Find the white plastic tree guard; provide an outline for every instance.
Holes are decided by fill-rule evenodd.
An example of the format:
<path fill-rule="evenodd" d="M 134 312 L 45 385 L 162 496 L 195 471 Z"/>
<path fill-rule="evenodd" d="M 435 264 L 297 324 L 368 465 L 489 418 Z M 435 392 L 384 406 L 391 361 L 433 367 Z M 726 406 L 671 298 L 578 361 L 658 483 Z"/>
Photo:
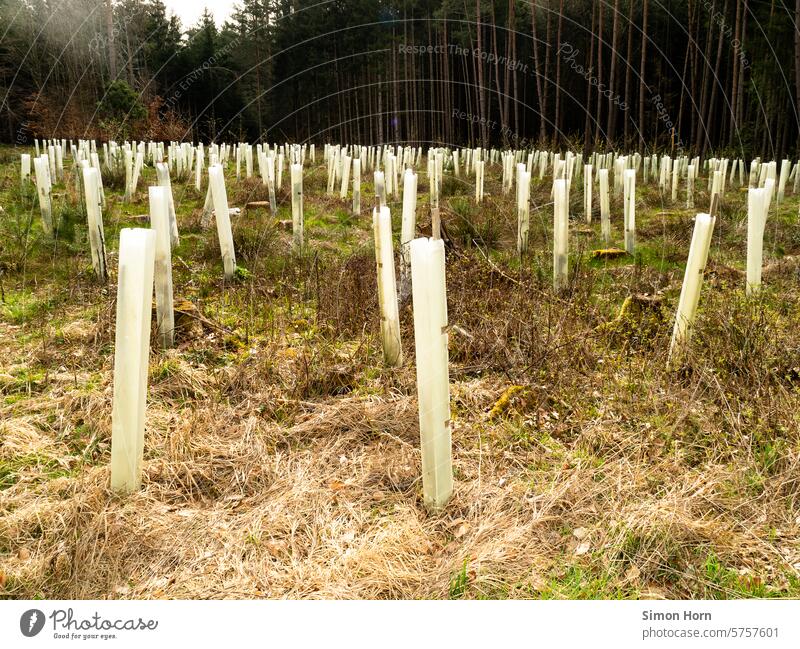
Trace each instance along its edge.
<path fill-rule="evenodd" d="M 412 168 L 408 168 L 404 173 L 403 202 L 400 243 L 400 298 L 403 303 L 411 293 L 410 258 L 410 243 L 414 238 L 416 227 L 417 185 L 418 179 Z"/>
<path fill-rule="evenodd" d="M 99 185 L 99 173 L 97 169 L 90 167 L 82 168 L 84 193 L 87 215 L 87 223 L 91 255 L 93 268 L 99 280 L 104 283 L 107 279 L 107 264 Z"/>
<path fill-rule="evenodd" d="M 361 158 L 355 158 L 352 163 L 353 167 L 353 204 L 352 209 L 353 215 L 358 216 L 361 210 Z"/>
<path fill-rule="evenodd" d="M 482 203 L 484 195 L 484 183 L 485 161 L 480 160 L 476 162 L 475 171 L 476 169 L 476 203 Z"/>
<path fill-rule="evenodd" d="M 290 170 L 292 190 L 292 206 L 293 228 L 293 244 L 296 251 L 302 251 L 304 243 L 304 217 L 303 194 L 303 170 L 302 165 L 298 163 L 291 164 Z"/>
<path fill-rule="evenodd" d="M 97 152 L 92 152 L 90 156 L 91 166 L 96 169 L 98 173 L 97 176 L 98 186 L 100 197 L 100 201 L 101 207 L 106 207 L 106 202 L 104 188 L 102 178 L 101 166 Z"/>
<path fill-rule="evenodd" d="M 222 166 L 217 163 L 209 167 L 209 185 L 214 208 L 215 218 L 223 263 L 224 275 L 225 279 L 229 281 L 234 278 L 236 263 L 228 203 Z"/>
<path fill-rule="evenodd" d="M 609 182 L 608 178 L 609 170 L 605 168 L 598 169 L 601 218 L 601 231 L 602 237 L 605 243 L 609 242 L 611 238 L 610 207 L 609 190 Z"/>
<path fill-rule="evenodd" d="M 775 191 L 775 182 L 774 178 L 766 177 L 763 185 L 764 193 L 764 211 L 768 214 L 772 201 L 773 196 Z"/>
<path fill-rule="evenodd" d="M 143 164 L 143 150 L 138 150 L 136 154 L 131 181 L 131 186 L 130 195 L 132 198 L 136 191 L 138 186 L 138 182 L 140 174 Z"/>
<path fill-rule="evenodd" d="M 195 188 L 198 193 L 201 191 L 202 183 L 202 172 L 204 164 L 204 154 L 202 145 L 195 150 Z"/>
<path fill-rule="evenodd" d="M 395 183 L 395 172 L 396 160 L 393 154 L 389 153 L 386 157 L 384 174 L 387 196 L 396 196 Z"/>
<path fill-rule="evenodd" d="M 520 256 L 524 255 L 527 251 L 528 247 L 530 224 L 530 173 L 525 170 L 525 166 L 521 164 L 517 167 L 517 191 L 516 195 L 517 199 L 518 228 L 517 251 Z"/>
<path fill-rule="evenodd" d="M 130 493 L 139 489 L 141 478 L 141 467 L 143 452 L 151 319 L 151 309 L 153 290 L 155 246 L 155 231 L 147 229 L 123 229 L 120 233 L 118 287 L 116 319 L 114 377 L 112 417 L 111 474 L 111 488 L 117 492 Z"/>
<path fill-rule="evenodd" d="M 274 157 L 265 158 L 266 174 L 266 182 L 268 189 L 270 208 L 271 215 L 277 215 L 277 210 L 276 192 L 275 183 L 275 164 Z"/>
<path fill-rule="evenodd" d="M 21 183 L 25 184 L 24 183 L 30 180 L 31 168 L 31 158 L 30 154 L 21 154 Z"/>
<path fill-rule="evenodd" d="M 584 209 L 586 222 L 591 224 L 592 218 L 592 195 L 593 173 L 593 167 L 590 163 L 584 166 L 584 181 L 583 185 L 584 191 Z"/>
<path fill-rule="evenodd" d="M 34 159 L 35 178 L 44 234 L 48 236 L 53 236 L 53 226 L 51 196 L 51 186 L 47 156 L 43 155 Z"/>
<path fill-rule="evenodd" d="M 58 172 L 56 164 L 57 156 L 57 151 L 56 146 L 52 145 L 48 147 L 48 155 L 47 159 L 49 164 L 49 170 L 51 183 L 58 182 L 60 178 Z"/>
<path fill-rule="evenodd" d="M 375 171 L 373 175 L 374 181 L 375 194 L 380 207 L 386 206 L 386 190 L 384 173 L 381 171 Z"/>
<path fill-rule="evenodd" d="M 701 213 L 696 216 L 694 230 L 689 252 L 681 293 L 677 309 L 669 353 L 669 363 L 678 351 L 684 349 L 688 345 L 699 302 L 701 288 L 714 228 L 715 217 L 705 213 Z"/>
<path fill-rule="evenodd" d="M 174 199 L 171 187 L 171 183 L 168 164 L 163 163 L 156 163 L 157 180 L 159 186 L 166 188 L 169 207 L 169 215 L 170 237 L 172 247 L 177 247 L 180 243 Z"/>
<path fill-rule="evenodd" d="M 327 194 L 332 196 L 334 189 L 336 177 L 335 167 L 336 163 L 336 156 L 330 154 L 327 160 Z"/>
<path fill-rule="evenodd" d="M 715 197 L 719 196 L 720 200 L 722 196 L 722 175 L 720 171 L 712 171 L 712 183 L 710 193 L 710 200 L 709 205 L 713 206 L 715 202 Z"/>
<path fill-rule="evenodd" d="M 778 187 L 777 190 L 777 203 L 780 204 L 784 200 L 786 183 L 788 179 L 791 166 L 790 160 L 784 159 L 781 164 Z"/>
<path fill-rule="evenodd" d="M 402 347 L 400 335 L 400 323 L 396 282 L 392 238 L 392 229 L 390 211 L 388 207 L 373 208 L 373 226 L 378 286 L 378 295 L 381 324 L 381 334 L 385 365 L 392 367 L 398 367 L 402 365 Z"/>
<path fill-rule="evenodd" d="M 755 294 L 760 288 L 761 282 L 763 255 L 763 238 L 767 215 L 766 189 L 752 189 L 748 189 L 748 218 L 747 241 L 747 268 L 746 291 L 748 295 Z"/>
<path fill-rule="evenodd" d="M 555 291 L 561 291 L 566 287 L 568 278 L 568 240 L 569 232 L 567 179 L 556 179 L 553 184 L 554 210 L 554 236 L 553 259 L 553 287 Z"/>
<path fill-rule="evenodd" d="M 440 200 L 440 179 L 437 175 L 437 167 L 435 154 L 432 149 L 429 151 L 428 166 L 429 192 L 430 201 L 429 201 L 431 210 L 438 209 Z"/>
<path fill-rule="evenodd" d="M 631 255 L 635 255 L 635 215 L 636 193 L 635 187 L 636 179 L 636 174 L 635 170 L 625 170 L 623 179 L 624 187 L 623 195 L 624 203 L 624 224 L 625 246 L 626 252 Z"/>
<path fill-rule="evenodd" d="M 416 366 L 422 461 L 423 498 L 426 507 L 431 511 L 442 510 L 452 495 L 453 485 L 451 427 L 450 420 L 447 317 L 444 241 L 419 237 L 411 242 L 411 255 Z"/>
<path fill-rule="evenodd" d="M 681 161 L 680 159 L 676 159 L 672 161 L 672 175 L 671 196 L 671 200 L 673 203 L 677 201 L 678 189 L 679 173 Z"/>
<path fill-rule="evenodd" d="M 340 191 L 340 197 L 342 200 L 346 200 L 349 189 L 349 185 L 351 165 L 351 158 L 345 154 L 342 160 L 342 173 Z"/>
<path fill-rule="evenodd" d="M 133 159 L 130 147 L 126 145 L 123 151 L 125 170 L 125 191 L 123 199 L 126 202 L 131 200 L 132 194 Z"/>
<path fill-rule="evenodd" d="M 151 227 L 156 232 L 155 247 L 155 287 L 157 320 L 157 335 L 162 349 L 168 349 L 174 347 L 174 330 L 173 289 L 169 221 L 169 208 L 167 188 L 158 186 L 150 186 L 149 191 L 149 200 Z"/>
<path fill-rule="evenodd" d="M 246 178 L 250 179 L 253 175 L 253 154 L 252 145 L 247 144 L 245 148 Z"/>

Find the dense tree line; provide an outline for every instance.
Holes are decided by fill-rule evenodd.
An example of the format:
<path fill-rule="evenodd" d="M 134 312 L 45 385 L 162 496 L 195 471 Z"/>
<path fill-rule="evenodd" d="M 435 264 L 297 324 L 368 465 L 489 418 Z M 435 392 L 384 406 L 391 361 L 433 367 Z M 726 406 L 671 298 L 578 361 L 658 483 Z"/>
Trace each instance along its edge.
<path fill-rule="evenodd" d="M 36 135 L 244 139 L 475 144 L 657 147 L 699 152 L 734 150 L 770 156 L 798 153 L 800 101 L 800 0 L 705 0 L 242 0 L 224 25 L 217 27 L 207 13 L 196 25 L 184 28 L 159 0 L 0 0 L 0 85 L 5 141 L 24 143 Z"/>

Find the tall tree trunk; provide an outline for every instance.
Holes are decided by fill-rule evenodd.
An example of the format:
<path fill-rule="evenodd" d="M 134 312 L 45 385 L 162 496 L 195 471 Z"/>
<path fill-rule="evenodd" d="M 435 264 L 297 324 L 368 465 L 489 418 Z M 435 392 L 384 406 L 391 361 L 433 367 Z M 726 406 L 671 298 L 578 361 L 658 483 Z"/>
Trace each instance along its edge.
<path fill-rule="evenodd" d="M 112 80 L 116 79 L 118 74 L 117 65 L 117 55 L 114 30 L 113 17 L 113 7 L 112 0 L 106 0 L 105 9 L 105 15 L 108 47 L 109 73 Z"/>
<path fill-rule="evenodd" d="M 559 55 L 556 60 L 556 97 L 555 114 L 554 145 L 560 141 L 561 133 L 561 97 L 563 93 L 561 87 L 561 56 Z M 557 41 L 556 52 L 560 51 L 562 39 L 563 11 L 564 0 L 560 0 L 557 33 Z"/>
<path fill-rule="evenodd" d="M 497 103 L 500 115 L 501 127 L 501 131 L 504 142 L 506 138 L 507 112 L 507 104 L 503 100 L 503 94 L 501 86 L 501 78 L 499 68 L 499 54 L 497 40 L 496 17 L 495 15 L 494 2 L 492 2 L 492 46 L 495 64 L 495 86 L 497 94 Z"/>
<path fill-rule="evenodd" d="M 800 0 L 796 0 L 794 23 L 795 59 L 795 109 L 799 115 L 800 113 Z M 800 147 L 800 133 L 798 133 L 798 147 Z"/>
<path fill-rule="evenodd" d="M 399 83 L 397 47 L 396 44 L 395 23 L 393 23 L 392 30 L 392 80 L 393 102 L 393 108 L 394 114 L 392 123 L 394 132 L 392 137 L 399 142 L 402 138 L 401 123 L 402 125 L 399 91 Z"/>
<path fill-rule="evenodd" d="M 625 105 L 623 135 L 625 148 L 629 142 L 630 117 L 632 94 L 631 74 L 633 66 L 633 54 L 632 50 L 633 44 L 633 24 L 632 20 L 634 4 L 633 6 L 633 0 L 629 0 L 628 9 L 629 23 L 627 29 L 627 43 L 625 63 L 625 88 L 624 92 L 625 98 Z"/>
<path fill-rule="evenodd" d="M 619 0 L 615 0 L 613 12 L 612 35 L 611 54 L 608 89 L 610 90 L 611 95 L 608 100 L 607 133 L 607 137 L 610 144 L 614 142 L 617 112 L 614 103 L 616 100 L 615 96 L 616 68 L 618 40 L 619 6 Z"/>
<path fill-rule="evenodd" d="M 550 71 L 551 49 L 550 43 L 551 41 L 551 11 L 549 10 L 550 0 L 547 0 L 546 21 L 546 41 L 547 45 L 545 49 L 544 94 L 544 105 L 542 115 L 542 132 L 546 132 L 547 108 L 550 89 L 549 75 Z"/>
<path fill-rule="evenodd" d="M 403 69 L 404 73 L 403 86 L 403 94 L 405 111 L 406 131 L 406 136 L 411 140 L 415 139 L 414 128 L 412 125 L 411 101 L 412 89 L 408 84 L 410 79 L 409 70 L 409 60 L 413 57 L 403 56 Z M 403 32 L 404 43 L 408 43 L 408 22 L 405 2 L 403 8 Z"/>
<path fill-rule="evenodd" d="M 709 125 L 706 119 L 709 86 L 708 88 L 711 50 L 713 40 L 712 31 L 713 26 L 711 20 L 709 20 L 706 36 L 706 48 L 702 63 L 703 73 L 701 91 L 701 98 L 698 130 L 695 146 L 698 151 L 704 150 L 707 139 L 707 130 Z M 716 8 L 716 2 L 713 2 L 710 14 L 714 15 Z"/>
<path fill-rule="evenodd" d="M 538 36 L 536 24 L 536 16 L 537 0 L 532 0 L 531 5 L 531 28 L 535 78 L 537 95 L 539 110 L 539 123 L 540 127 L 539 138 L 543 142 L 546 134 L 544 123 L 545 102 L 544 97 L 541 71 L 540 70 L 539 57 Z"/>
<path fill-rule="evenodd" d="M 691 51 L 691 77 L 690 96 L 691 100 L 690 113 L 690 128 L 689 145 L 692 149 L 696 140 L 696 132 L 699 112 L 697 106 L 699 74 L 700 46 L 699 47 L 700 25 L 700 18 L 701 12 L 697 4 L 694 14 L 694 24 L 690 26 L 690 41 L 688 49 Z"/>
<path fill-rule="evenodd" d="M 128 82 L 131 86 L 135 86 L 135 76 L 133 66 L 133 53 L 130 42 L 130 32 L 126 30 L 125 34 L 126 54 L 126 63 L 128 74 Z"/>
<path fill-rule="evenodd" d="M 597 63 L 597 108 L 595 134 L 595 147 L 600 141 L 602 118 L 603 97 L 601 89 L 602 82 L 603 58 L 602 54 L 603 34 L 603 10 L 605 2 L 603 0 L 599 3 L 598 14 Z"/>
<path fill-rule="evenodd" d="M 451 78 L 449 63 L 449 58 L 447 54 L 448 32 L 448 24 L 446 18 L 443 23 L 442 40 L 443 53 L 441 59 L 443 74 L 444 91 L 443 94 L 445 101 L 443 120 L 445 132 L 445 140 L 448 144 L 454 142 L 452 130 L 452 121 L 450 117 L 452 114 L 452 99 L 453 85 Z"/>
<path fill-rule="evenodd" d="M 466 100 L 465 105 L 471 108 L 472 104 L 472 91 L 471 84 L 467 81 L 470 79 L 469 70 L 467 63 L 467 57 L 461 57 L 463 72 L 463 77 L 465 81 L 464 88 Z M 475 144 L 474 126 L 472 120 L 467 120 L 468 141 L 471 148 L 473 148 Z M 473 67 L 474 65 L 474 56 L 473 58 Z"/>
<path fill-rule="evenodd" d="M 718 46 L 714 71 L 714 78 L 712 82 L 712 91 L 711 98 L 709 103 L 706 121 L 710 130 L 708 137 L 704 139 L 704 143 L 701 152 L 701 156 L 704 156 L 708 146 L 711 144 L 711 137 L 713 134 L 714 123 L 712 121 L 718 92 L 721 82 L 719 77 L 723 48 L 725 25 L 726 24 L 723 20 L 720 28 L 718 40 Z M 725 0 L 723 7 L 723 17 L 727 12 L 728 0 Z"/>
<path fill-rule="evenodd" d="M 684 107 L 687 94 L 687 75 L 690 58 L 691 47 L 687 46 L 684 58 L 684 65 L 681 80 L 681 90 L 680 95 L 678 116 L 675 128 L 679 138 L 683 125 L 683 119 Z M 691 28 L 693 16 L 692 11 L 692 0 L 688 0 L 687 5 L 687 22 L 689 30 L 689 37 L 691 41 Z"/>
<path fill-rule="evenodd" d="M 510 103 L 511 68 L 513 63 L 515 69 L 514 76 L 516 82 L 516 62 L 512 52 L 515 35 L 514 25 L 515 21 L 514 14 L 514 0 L 508 0 L 508 7 L 506 41 L 506 61 L 505 68 L 504 89 L 503 106 L 504 120 L 507 126 L 510 126 Z"/>
<path fill-rule="evenodd" d="M 378 128 L 378 144 L 384 144 L 383 123 L 383 116 L 382 87 L 382 78 L 380 74 L 378 76 L 377 112 Z"/>
<path fill-rule="evenodd" d="M 429 110 L 427 113 L 431 139 L 435 141 L 438 137 L 436 122 L 436 107 L 437 95 L 435 83 L 435 73 L 434 58 L 432 50 L 428 53 L 428 64 L 429 68 L 427 77 L 429 84 L 429 100 L 427 106 Z M 434 41 L 432 33 L 431 21 L 427 21 L 428 35 L 428 45 L 433 45 Z"/>
<path fill-rule="evenodd" d="M 734 45 L 732 61 L 733 69 L 732 73 L 731 112 L 729 122 L 729 136 L 728 141 L 729 145 L 733 145 L 736 132 L 739 126 L 736 120 L 738 102 L 740 53 L 742 8 L 741 0 L 735 0 L 736 4 L 736 14 L 734 34 Z M 799 8 L 800 6 L 800 0 L 797 0 Z M 797 34 L 794 39 L 797 41 Z"/>
<path fill-rule="evenodd" d="M 513 13 L 513 20 L 509 20 L 511 32 L 511 59 L 514 63 L 513 80 L 513 94 L 514 126 L 515 134 L 519 137 L 521 130 L 519 120 L 518 82 L 518 72 L 516 64 L 517 60 L 516 22 L 515 0 L 510 0 L 510 9 Z"/>
<path fill-rule="evenodd" d="M 645 113 L 645 105 L 647 84 L 645 82 L 646 47 L 649 36 L 647 28 L 648 10 L 648 0 L 643 0 L 642 19 L 642 39 L 640 65 L 639 110 L 640 146 L 640 152 L 644 153 L 646 133 L 644 117 Z"/>
<path fill-rule="evenodd" d="M 486 108 L 486 98 L 484 82 L 484 73 L 483 66 L 479 57 L 472 57 L 476 60 L 477 70 L 478 93 L 481 140 L 481 146 L 486 148 L 488 141 L 488 118 Z M 481 0 L 476 0 L 476 19 L 477 41 L 477 48 L 478 52 L 483 53 L 482 42 L 481 8 Z"/>
<path fill-rule="evenodd" d="M 597 1 L 593 0 L 592 5 L 591 36 L 589 51 L 588 69 L 586 88 L 586 99 L 584 108 L 585 114 L 584 137 L 584 154 L 589 155 L 591 144 L 590 140 L 592 109 L 592 102 L 591 73 L 594 63 L 594 48 L 596 19 L 595 12 Z"/>
<path fill-rule="evenodd" d="M 746 67 L 743 60 L 739 67 L 738 91 L 736 113 L 736 120 L 738 124 L 742 124 L 744 115 L 744 87 L 745 71 Z M 742 25 L 740 35 L 740 47 L 743 54 L 745 53 L 744 45 L 746 40 L 746 33 L 748 9 L 748 0 L 744 0 L 742 14 Z"/>

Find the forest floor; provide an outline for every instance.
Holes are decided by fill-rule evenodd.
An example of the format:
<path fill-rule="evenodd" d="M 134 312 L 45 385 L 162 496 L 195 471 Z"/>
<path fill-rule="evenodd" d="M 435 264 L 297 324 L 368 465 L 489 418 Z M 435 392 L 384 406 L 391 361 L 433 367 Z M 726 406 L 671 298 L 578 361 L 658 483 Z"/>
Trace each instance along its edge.
<path fill-rule="evenodd" d="M 108 206 L 104 213 L 111 280 L 102 286 L 92 274 L 85 226 L 71 174 L 52 191 L 59 230 L 55 240 L 43 237 L 33 191 L 19 191 L 19 150 L 1 149 L 0 159 L 0 598 L 689 598 L 800 597 L 800 225 L 795 195 L 771 210 L 766 230 L 764 286 L 759 298 L 745 299 L 746 193 L 735 183 L 726 193 L 716 227 L 690 355 L 680 367 L 667 370 L 666 355 L 696 211 L 708 204 L 704 178 L 697 183 L 696 210 L 686 210 L 683 185 L 676 205 L 638 177 L 636 257 L 600 258 L 599 214 L 585 224 L 580 187 L 573 187 L 569 289 L 558 295 L 551 290 L 551 181 L 533 181 L 530 253 L 518 260 L 513 197 L 501 194 L 498 164 L 487 169 L 486 202 L 476 207 L 472 183 L 445 178 L 441 210 L 450 244 L 447 261 L 455 492 L 443 514 L 428 515 L 422 505 L 411 305 L 401 308 L 405 366 L 395 370 L 382 366 L 371 221 L 372 184 L 363 182 L 363 214 L 351 216 L 350 202 L 327 196 L 322 160 L 305 171 L 306 252 L 290 253 L 288 170 L 284 173 L 278 218 L 245 203 L 268 198 L 259 180 L 237 181 L 231 167 L 226 172 L 230 206 L 244 208 L 233 221 L 238 270 L 235 282 L 224 284 L 216 230 L 199 227 L 203 197 L 189 180 L 172 179 L 182 242 L 173 252 L 177 323 L 177 348 L 151 352 L 142 490 L 123 499 L 108 489 L 118 230 L 146 226 L 147 192 L 155 171 L 146 167 L 133 203 L 122 203 L 121 178 L 104 177 Z M 419 178 L 418 232 L 430 231 L 424 163 Z M 613 245 L 622 246 L 622 200 L 612 200 Z M 400 200 L 391 200 L 393 222 L 399 230 Z"/>

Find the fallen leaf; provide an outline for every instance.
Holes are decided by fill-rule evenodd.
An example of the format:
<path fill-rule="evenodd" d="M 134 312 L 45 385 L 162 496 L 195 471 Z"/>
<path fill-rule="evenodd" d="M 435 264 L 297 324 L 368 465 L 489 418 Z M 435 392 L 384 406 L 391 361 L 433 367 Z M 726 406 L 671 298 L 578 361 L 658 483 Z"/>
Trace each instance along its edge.
<path fill-rule="evenodd" d="M 584 542 L 577 546 L 575 552 L 576 556 L 580 556 L 585 554 L 589 552 L 590 548 L 589 542 Z"/>
<path fill-rule="evenodd" d="M 573 531 L 573 535 L 576 539 L 581 540 L 585 539 L 589 534 L 589 530 L 583 527 L 579 527 Z"/>
<path fill-rule="evenodd" d="M 542 591 L 546 589 L 548 585 L 548 581 L 538 574 L 534 573 L 529 579 L 529 583 L 532 588 L 537 591 Z"/>
<path fill-rule="evenodd" d="M 658 588 L 654 586 L 650 586 L 641 592 L 639 596 L 640 600 L 663 600 L 668 599 L 666 595 L 663 591 Z"/>
<path fill-rule="evenodd" d="M 460 538 L 464 536 L 468 531 L 469 527 L 466 523 L 462 523 L 454 532 L 454 537 L 456 538 Z"/>
<path fill-rule="evenodd" d="M 268 540 L 265 545 L 268 552 L 271 556 L 277 558 L 286 553 L 288 547 L 286 542 L 274 540 Z"/>
<path fill-rule="evenodd" d="M 332 480 L 329 484 L 329 488 L 334 491 L 338 491 L 344 489 L 346 486 L 346 484 L 340 481 L 336 480 Z"/>
<path fill-rule="evenodd" d="M 629 581 L 636 581 L 641 576 L 641 572 L 639 568 L 635 565 L 631 565 L 625 572 L 625 578 Z"/>

